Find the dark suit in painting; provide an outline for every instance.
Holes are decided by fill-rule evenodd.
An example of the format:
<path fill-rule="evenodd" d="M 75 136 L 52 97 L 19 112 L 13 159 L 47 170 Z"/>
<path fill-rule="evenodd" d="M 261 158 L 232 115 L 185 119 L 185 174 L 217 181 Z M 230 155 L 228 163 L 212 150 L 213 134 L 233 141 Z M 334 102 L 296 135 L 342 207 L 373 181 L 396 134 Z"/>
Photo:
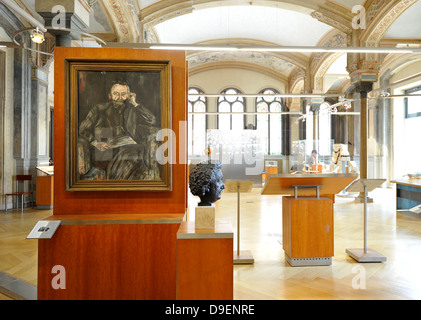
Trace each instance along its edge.
<path fill-rule="evenodd" d="M 94 106 L 79 126 L 79 171 L 81 180 L 154 180 L 159 179 L 159 167 L 155 157 L 157 146 L 156 138 L 157 130 L 155 116 L 141 104 L 134 106 L 130 101 L 126 100 L 117 107 L 112 101 Z M 108 146 L 105 150 L 94 147 L 103 142 Z"/>

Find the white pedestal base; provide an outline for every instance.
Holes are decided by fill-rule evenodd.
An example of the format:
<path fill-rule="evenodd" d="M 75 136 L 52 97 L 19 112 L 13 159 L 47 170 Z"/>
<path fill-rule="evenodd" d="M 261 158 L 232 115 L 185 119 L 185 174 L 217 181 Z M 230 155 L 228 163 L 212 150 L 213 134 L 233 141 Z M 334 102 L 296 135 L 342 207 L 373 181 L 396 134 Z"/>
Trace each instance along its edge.
<path fill-rule="evenodd" d="M 252 254 L 251 251 L 240 251 L 240 254 L 237 253 L 237 251 L 234 251 L 233 260 L 234 265 L 239 264 L 254 264 L 254 259 Z"/>
<path fill-rule="evenodd" d="M 346 249 L 346 253 L 351 257 L 358 262 L 362 263 L 366 263 L 375 262 L 375 263 L 382 262 L 386 262 L 387 258 L 381 254 L 371 249 L 367 249 L 365 253 L 363 249 Z"/>

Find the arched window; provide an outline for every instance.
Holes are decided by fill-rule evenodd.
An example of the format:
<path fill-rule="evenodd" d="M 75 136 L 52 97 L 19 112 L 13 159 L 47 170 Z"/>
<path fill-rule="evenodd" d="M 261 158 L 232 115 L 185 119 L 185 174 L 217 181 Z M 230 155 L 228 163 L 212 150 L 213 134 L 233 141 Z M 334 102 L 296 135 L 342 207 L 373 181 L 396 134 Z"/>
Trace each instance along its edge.
<path fill-rule="evenodd" d="M 204 96 L 198 96 L 195 94 L 203 94 L 202 90 L 195 88 L 189 88 L 188 105 L 188 127 L 189 125 L 188 143 L 189 155 L 203 155 L 205 151 L 206 145 L 206 121 L 207 101 Z"/>
<path fill-rule="evenodd" d="M 220 96 L 218 99 L 218 112 L 222 114 L 218 114 L 218 129 L 223 130 L 232 130 L 236 131 L 243 130 L 245 125 L 245 118 L 244 114 L 245 108 L 245 102 L 243 97 L 235 96 Z M 231 88 L 225 90 L 220 94 L 227 94 L 225 95 L 233 94 L 233 95 L 242 93 L 239 90 Z M 232 112 L 232 114 L 223 114 L 223 112 Z M 240 114 L 233 114 L 238 113 Z"/>
<path fill-rule="evenodd" d="M 280 97 L 267 97 L 263 96 L 256 99 L 256 112 L 258 113 L 256 116 L 256 127 L 263 142 L 263 149 L 266 155 L 282 155 L 282 115 L 278 112 L 282 112 L 282 101 Z M 276 90 L 270 89 L 265 89 L 258 93 L 264 95 L 273 94 L 280 94 Z"/>

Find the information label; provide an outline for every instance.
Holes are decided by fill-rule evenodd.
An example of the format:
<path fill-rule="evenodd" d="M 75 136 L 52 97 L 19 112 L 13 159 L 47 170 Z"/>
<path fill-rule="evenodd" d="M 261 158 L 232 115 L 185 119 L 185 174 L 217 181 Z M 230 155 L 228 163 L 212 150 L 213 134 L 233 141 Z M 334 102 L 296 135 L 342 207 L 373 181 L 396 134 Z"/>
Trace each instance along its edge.
<path fill-rule="evenodd" d="M 38 221 L 37 223 L 28 235 L 26 239 L 51 239 L 59 226 L 61 223 L 61 221 Z"/>

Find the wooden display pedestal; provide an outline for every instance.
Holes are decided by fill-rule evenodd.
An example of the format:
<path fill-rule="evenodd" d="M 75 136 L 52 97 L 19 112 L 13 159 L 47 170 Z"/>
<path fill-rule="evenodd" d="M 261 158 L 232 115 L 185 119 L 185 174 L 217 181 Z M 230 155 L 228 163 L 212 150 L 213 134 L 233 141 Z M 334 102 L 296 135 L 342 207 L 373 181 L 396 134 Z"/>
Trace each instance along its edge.
<path fill-rule="evenodd" d="M 174 300 L 176 296 L 176 246 L 177 232 L 182 221 L 184 215 L 134 214 L 105 215 L 88 215 L 52 217 L 46 220 L 60 220 L 61 224 L 51 239 L 38 239 L 38 246 L 40 254 L 38 258 L 38 300 Z M 60 271 L 60 284 L 65 287 L 58 289 L 51 284 L 58 283 L 54 269 L 57 265 Z"/>
<path fill-rule="evenodd" d="M 188 117 L 186 106 L 187 79 L 186 56 L 184 51 L 119 48 L 94 48 L 56 47 L 54 54 L 54 107 L 54 201 L 53 216 L 47 219 L 61 222 L 51 239 L 38 239 L 38 300 L 176 300 L 177 232 L 185 216 L 188 202 L 187 149 L 177 150 L 177 160 L 168 167 L 161 167 L 161 178 L 168 180 L 168 189 L 163 190 L 161 180 L 157 179 L 140 183 L 130 179 L 119 181 L 81 181 L 85 186 L 81 189 L 69 189 L 73 178 L 72 172 L 77 172 L 77 141 L 70 133 L 79 131 L 77 116 L 91 111 L 88 105 L 69 106 L 68 97 L 77 101 L 83 96 L 87 96 L 98 87 L 98 104 L 109 96 L 104 82 L 96 83 L 98 78 L 87 76 L 83 88 L 78 85 L 79 71 L 95 75 L 108 70 L 108 64 L 118 73 L 133 75 L 131 87 L 138 86 L 137 78 L 142 79 L 144 72 L 155 72 L 157 61 L 170 61 L 170 73 L 161 71 L 159 78 L 170 77 L 170 87 L 161 86 L 160 102 L 156 105 L 160 120 L 156 124 L 159 129 L 167 128 L 169 119 L 171 129 L 178 134 L 172 141 L 174 145 L 181 145 L 187 138 L 187 128 L 183 125 Z M 138 100 L 143 100 L 141 92 L 148 94 L 149 87 L 139 84 Z M 167 98 L 172 100 L 168 108 L 159 108 L 159 105 L 166 105 Z M 144 154 L 144 160 L 152 158 L 154 154 Z M 104 81 L 111 83 L 112 79 L 105 76 Z M 146 69 L 138 69 L 144 64 Z M 172 93 L 165 97 L 168 90 Z M 168 179 L 171 174 L 171 184 Z"/>
<path fill-rule="evenodd" d="M 223 221 L 216 221 L 214 229 L 195 229 L 193 221 L 182 222 L 177 235 L 177 300 L 233 300 L 233 233 L 231 223 Z"/>
<path fill-rule="evenodd" d="M 283 247 L 288 263 L 293 266 L 331 265 L 334 252 L 334 236 L 333 213 L 333 203 L 332 199 L 324 198 L 298 197 L 298 198 L 288 196 L 283 198 L 283 204 L 282 208 L 283 214 Z"/>
<path fill-rule="evenodd" d="M 334 252 L 334 236 L 333 211 L 334 195 L 340 192 L 359 176 L 356 174 L 281 174 L 270 177 L 262 192 L 263 195 L 294 195 L 293 197 L 289 196 L 282 197 L 283 233 L 283 247 L 286 259 L 291 266 L 302 266 L 331 265 Z"/>

